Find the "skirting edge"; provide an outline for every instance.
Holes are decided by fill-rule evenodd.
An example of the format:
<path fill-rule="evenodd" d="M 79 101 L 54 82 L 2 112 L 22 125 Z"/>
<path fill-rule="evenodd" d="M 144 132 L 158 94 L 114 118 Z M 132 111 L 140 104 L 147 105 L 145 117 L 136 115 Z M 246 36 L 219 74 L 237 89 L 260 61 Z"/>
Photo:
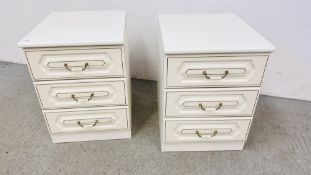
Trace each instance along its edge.
<path fill-rule="evenodd" d="M 244 144 L 246 142 L 242 141 L 231 141 L 227 142 L 208 142 L 184 143 L 186 142 L 178 143 L 165 143 L 161 145 L 161 151 L 163 152 L 182 151 L 211 151 L 238 150 L 243 150 Z"/>
<path fill-rule="evenodd" d="M 122 139 L 131 138 L 131 131 L 127 130 L 112 130 L 110 131 L 105 131 L 87 132 L 83 132 L 67 133 L 63 133 L 51 134 L 51 136 L 53 143 L 75 142 L 86 141 L 103 140 L 118 139 Z"/>

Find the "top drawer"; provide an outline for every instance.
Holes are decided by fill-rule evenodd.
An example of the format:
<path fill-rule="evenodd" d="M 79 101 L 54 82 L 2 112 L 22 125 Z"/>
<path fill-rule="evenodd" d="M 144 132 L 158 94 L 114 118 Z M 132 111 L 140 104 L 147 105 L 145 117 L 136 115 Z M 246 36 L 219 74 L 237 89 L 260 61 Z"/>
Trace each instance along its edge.
<path fill-rule="evenodd" d="M 236 56 L 230 57 L 227 56 L 223 57 L 180 57 L 168 58 L 167 67 L 167 87 L 190 87 L 227 86 L 260 86 L 268 56 Z"/>
<path fill-rule="evenodd" d="M 34 80 L 66 79 L 86 78 L 107 77 L 123 77 L 124 73 L 122 59 L 122 51 L 120 47 L 115 49 L 102 49 L 80 50 L 68 50 L 46 51 L 27 51 L 26 53 L 31 71 Z"/>

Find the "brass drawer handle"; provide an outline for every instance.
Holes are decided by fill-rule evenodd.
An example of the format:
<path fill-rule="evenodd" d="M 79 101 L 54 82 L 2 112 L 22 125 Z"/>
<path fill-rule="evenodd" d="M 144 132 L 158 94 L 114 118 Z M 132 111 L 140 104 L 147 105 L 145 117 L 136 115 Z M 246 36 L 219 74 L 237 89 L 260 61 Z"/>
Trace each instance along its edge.
<path fill-rule="evenodd" d="M 73 100 L 78 101 L 76 102 L 88 101 L 92 100 L 93 96 L 94 98 L 94 93 L 90 93 L 92 94 L 87 98 L 80 98 L 75 96 L 75 94 L 71 94 L 73 95 L 71 96 Z"/>
<path fill-rule="evenodd" d="M 220 109 L 220 108 L 224 105 L 220 102 L 217 107 L 214 108 L 204 107 L 202 103 L 199 103 L 199 107 L 204 111 L 212 111 L 210 110 L 216 111 Z"/>
<path fill-rule="evenodd" d="M 200 133 L 197 129 L 195 132 L 197 135 L 197 136 L 201 138 L 202 137 L 204 136 L 202 135 L 210 135 L 210 137 L 214 137 L 218 132 L 217 130 L 213 130 L 213 132 L 212 133 L 204 134 Z"/>
<path fill-rule="evenodd" d="M 83 128 L 89 127 L 93 127 L 97 125 L 98 124 L 98 120 L 94 120 L 96 121 L 93 123 L 83 123 L 80 121 L 77 122 L 77 124 L 81 127 L 85 127 Z"/>
<path fill-rule="evenodd" d="M 84 71 L 87 67 L 89 64 L 87 63 L 85 63 L 83 67 L 79 66 L 74 66 L 70 67 L 66 62 L 64 65 L 64 67 L 69 71 Z"/>
<path fill-rule="evenodd" d="M 221 74 L 223 75 L 216 77 L 218 76 L 212 76 L 214 77 L 209 76 L 206 71 L 203 71 L 203 75 L 207 78 L 205 79 L 210 79 L 208 80 L 213 79 L 224 79 L 229 73 L 229 71 L 227 70 L 223 73 L 225 74 Z"/>

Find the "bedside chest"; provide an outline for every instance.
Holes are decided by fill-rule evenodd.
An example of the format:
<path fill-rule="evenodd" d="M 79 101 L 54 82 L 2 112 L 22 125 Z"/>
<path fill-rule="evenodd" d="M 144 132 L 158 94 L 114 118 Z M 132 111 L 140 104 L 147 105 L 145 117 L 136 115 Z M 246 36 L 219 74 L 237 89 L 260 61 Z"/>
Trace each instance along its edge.
<path fill-rule="evenodd" d="M 27 59 L 29 69 L 37 95 L 41 105 L 42 111 L 52 139 L 53 143 L 98 140 L 129 138 L 131 137 L 131 106 L 129 64 L 125 34 L 125 11 L 79 11 L 77 12 L 56 12 L 51 14 L 42 22 L 36 27 L 23 39 L 19 42 L 19 46 L 23 48 Z"/>
<path fill-rule="evenodd" d="M 161 50 L 160 75 L 158 91 L 159 97 L 159 107 L 161 146 L 161 151 L 207 151 L 230 150 L 242 150 L 248 134 L 252 121 L 261 86 L 262 79 L 269 55 L 276 48 L 235 15 L 231 14 L 168 14 L 159 16 L 161 36 L 160 46 Z"/>

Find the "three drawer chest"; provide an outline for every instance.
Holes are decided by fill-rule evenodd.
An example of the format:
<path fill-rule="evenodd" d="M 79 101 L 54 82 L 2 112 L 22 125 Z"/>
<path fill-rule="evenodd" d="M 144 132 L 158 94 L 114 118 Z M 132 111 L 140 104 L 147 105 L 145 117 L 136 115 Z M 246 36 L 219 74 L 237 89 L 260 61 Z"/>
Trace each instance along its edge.
<path fill-rule="evenodd" d="M 234 14 L 164 14 L 159 16 L 161 36 L 160 45 L 161 52 L 160 67 L 160 79 L 158 84 L 161 145 L 161 151 L 207 151 L 230 150 L 242 150 L 250 129 L 265 69 L 269 55 L 275 50 L 275 47 Z"/>
<path fill-rule="evenodd" d="M 129 138 L 131 137 L 131 110 L 129 64 L 125 34 L 125 11 L 78 11 L 76 12 L 56 12 L 52 13 L 42 22 L 37 26 L 23 39 L 19 42 L 19 46 L 24 50 L 33 82 L 53 143 L 98 140 Z"/>

